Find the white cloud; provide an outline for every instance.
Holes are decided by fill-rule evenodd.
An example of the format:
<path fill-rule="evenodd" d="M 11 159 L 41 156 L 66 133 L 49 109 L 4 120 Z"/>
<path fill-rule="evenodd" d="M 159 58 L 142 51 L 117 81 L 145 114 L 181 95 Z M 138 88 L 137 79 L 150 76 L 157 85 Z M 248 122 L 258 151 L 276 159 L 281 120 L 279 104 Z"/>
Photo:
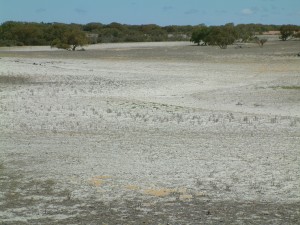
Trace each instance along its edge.
<path fill-rule="evenodd" d="M 251 9 L 247 8 L 244 9 L 240 12 L 245 15 L 251 15 L 255 12 Z"/>

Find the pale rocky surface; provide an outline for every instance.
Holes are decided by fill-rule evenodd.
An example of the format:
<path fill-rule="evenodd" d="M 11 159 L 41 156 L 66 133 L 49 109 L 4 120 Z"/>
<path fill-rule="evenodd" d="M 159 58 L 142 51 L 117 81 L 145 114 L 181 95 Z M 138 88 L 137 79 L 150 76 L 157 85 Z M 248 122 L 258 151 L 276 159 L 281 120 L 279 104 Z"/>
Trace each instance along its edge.
<path fill-rule="evenodd" d="M 272 40 L 263 49 L 249 43 L 239 50 L 231 46 L 225 51 L 214 47 L 198 47 L 184 42 L 154 43 L 106 44 L 85 47 L 86 51 L 69 52 L 46 47 L 0 48 L 0 224 L 300 224 L 300 59 L 297 55 L 300 41 L 281 42 Z"/>

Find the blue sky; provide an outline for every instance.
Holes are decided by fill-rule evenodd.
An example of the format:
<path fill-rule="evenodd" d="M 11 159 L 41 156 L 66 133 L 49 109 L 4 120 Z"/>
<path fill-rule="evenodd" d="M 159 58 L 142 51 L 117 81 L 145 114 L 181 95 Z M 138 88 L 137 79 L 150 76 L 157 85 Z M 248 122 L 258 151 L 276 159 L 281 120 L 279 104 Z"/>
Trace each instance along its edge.
<path fill-rule="evenodd" d="M 203 23 L 207 25 L 219 25 L 231 22 L 236 24 L 243 23 L 284 24 L 295 24 L 300 25 L 300 0 L 0 0 L 0 23 L 10 20 L 16 21 L 39 22 L 52 22 L 79 23 L 83 24 L 91 22 L 100 22 L 104 24 L 108 24 L 112 22 L 116 22 L 124 24 L 156 24 L 164 26 L 167 25 L 194 25 Z"/>

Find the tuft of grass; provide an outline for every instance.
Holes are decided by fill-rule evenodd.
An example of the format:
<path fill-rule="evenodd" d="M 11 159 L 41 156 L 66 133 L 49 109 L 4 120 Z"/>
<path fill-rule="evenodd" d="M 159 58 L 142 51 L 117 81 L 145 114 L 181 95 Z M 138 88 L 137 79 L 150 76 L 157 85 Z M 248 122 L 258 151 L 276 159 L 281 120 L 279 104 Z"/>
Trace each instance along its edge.
<path fill-rule="evenodd" d="M 68 189 L 65 189 L 57 193 L 58 196 L 66 198 L 63 200 L 67 201 L 71 201 L 72 199 L 72 191 Z"/>
<path fill-rule="evenodd" d="M 56 183 L 54 180 L 50 179 L 47 180 L 42 183 L 42 187 L 45 192 L 45 194 L 52 194 L 53 190 L 53 188 Z"/>

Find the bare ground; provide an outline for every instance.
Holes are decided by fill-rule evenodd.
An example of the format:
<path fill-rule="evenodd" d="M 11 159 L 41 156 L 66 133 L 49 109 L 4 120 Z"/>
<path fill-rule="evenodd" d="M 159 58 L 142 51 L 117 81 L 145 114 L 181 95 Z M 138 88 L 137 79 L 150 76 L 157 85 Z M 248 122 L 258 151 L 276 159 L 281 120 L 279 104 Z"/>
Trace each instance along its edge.
<path fill-rule="evenodd" d="M 272 40 L 263 49 L 251 44 L 237 49 L 233 47 L 223 50 L 211 47 L 192 46 L 188 43 L 142 43 L 97 45 L 87 47 L 87 51 L 67 52 L 36 47 L 0 49 L 0 224 L 300 224 L 300 82 L 299 41 L 281 42 Z"/>

